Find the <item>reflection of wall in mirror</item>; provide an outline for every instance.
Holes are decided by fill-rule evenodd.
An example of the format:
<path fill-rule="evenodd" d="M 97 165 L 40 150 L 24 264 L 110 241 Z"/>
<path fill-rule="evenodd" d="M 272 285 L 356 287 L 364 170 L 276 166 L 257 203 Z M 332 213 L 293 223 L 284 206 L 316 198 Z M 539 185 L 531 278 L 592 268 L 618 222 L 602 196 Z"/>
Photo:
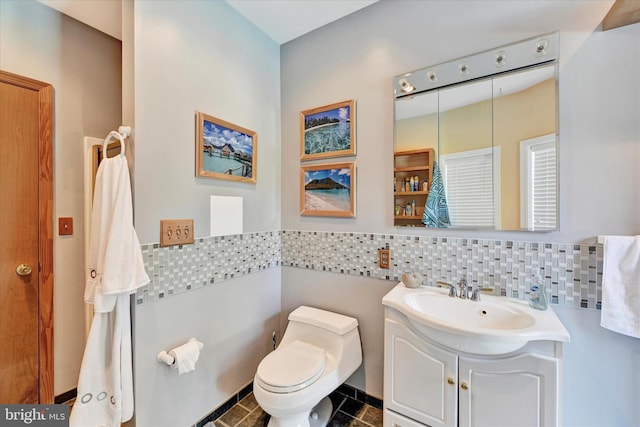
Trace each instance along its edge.
<path fill-rule="evenodd" d="M 556 88 L 555 79 L 548 79 L 526 90 L 494 99 L 494 144 L 501 147 L 502 177 L 501 181 L 502 203 L 502 230 L 526 228 L 527 224 L 520 224 L 520 141 L 548 134 L 556 133 Z"/>
<path fill-rule="evenodd" d="M 462 107 L 446 111 L 440 113 L 440 138 L 439 143 L 440 155 L 456 153 L 472 150 L 487 148 L 492 146 L 492 109 L 491 98 L 489 100 L 467 105 Z"/>
<path fill-rule="evenodd" d="M 440 113 L 440 118 L 436 113 L 395 121 L 395 151 L 400 151 L 431 147 L 435 149 L 437 155 L 454 153 L 490 147 L 494 144 L 501 147 L 501 224 L 500 229 L 507 230 L 526 228 L 526 224 L 520 226 L 519 141 L 556 132 L 556 94 L 555 79 L 551 78 L 525 90 L 493 99 L 477 103 Z M 440 127 L 440 141 L 438 144 L 438 123 Z"/>
<path fill-rule="evenodd" d="M 437 151 L 438 143 L 438 116 L 436 112 L 432 114 L 419 116 L 396 121 L 395 128 L 395 140 L 394 151 L 405 151 L 418 149 L 431 148 Z"/>
<path fill-rule="evenodd" d="M 440 114 L 440 139 L 439 150 L 441 155 L 491 147 L 492 145 L 501 147 L 501 224 L 499 228 L 505 230 L 526 228 L 526 224 L 520 225 L 519 141 L 556 132 L 556 116 L 555 79 L 549 79 L 528 89 L 501 97 L 490 100 L 480 102 L 445 112 Z"/>

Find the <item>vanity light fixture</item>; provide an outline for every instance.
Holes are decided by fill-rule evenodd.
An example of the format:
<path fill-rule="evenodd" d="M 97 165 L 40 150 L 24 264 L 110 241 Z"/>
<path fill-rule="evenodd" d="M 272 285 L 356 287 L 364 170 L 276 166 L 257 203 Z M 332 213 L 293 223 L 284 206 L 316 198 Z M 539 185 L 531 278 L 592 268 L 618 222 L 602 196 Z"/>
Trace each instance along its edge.
<path fill-rule="evenodd" d="M 535 57 L 541 57 L 546 55 L 546 50 L 548 43 L 549 43 L 547 39 L 542 39 L 538 41 L 534 54 Z"/>
<path fill-rule="evenodd" d="M 432 65 L 395 76 L 393 79 L 395 99 L 412 96 L 443 87 L 501 73 L 557 60 L 559 55 L 559 34 L 555 32 L 541 35 L 507 45 L 497 46 L 487 50 L 455 59 L 450 61 Z"/>
<path fill-rule="evenodd" d="M 505 66 L 507 58 L 507 55 L 505 51 L 501 50 L 496 53 L 495 58 L 495 67 L 497 68 L 501 68 Z"/>
<path fill-rule="evenodd" d="M 409 93 L 416 89 L 412 86 L 406 78 L 402 78 L 404 79 L 400 79 L 398 83 L 400 85 L 402 92 L 407 93 Z"/>

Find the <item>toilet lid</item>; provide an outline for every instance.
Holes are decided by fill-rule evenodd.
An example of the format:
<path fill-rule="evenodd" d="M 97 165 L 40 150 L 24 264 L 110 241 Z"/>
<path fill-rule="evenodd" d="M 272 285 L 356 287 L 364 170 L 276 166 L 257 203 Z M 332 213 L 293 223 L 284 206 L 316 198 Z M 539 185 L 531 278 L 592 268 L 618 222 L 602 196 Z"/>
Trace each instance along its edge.
<path fill-rule="evenodd" d="M 301 341 L 294 341 L 289 344 L 280 347 L 265 357 L 258 366 L 257 377 L 262 387 L 269 391 L 277 393 L 286 393 L 296 391 L 305 388 L 317 380 L 323 374 L 326 364 L 325 350 Z"/>

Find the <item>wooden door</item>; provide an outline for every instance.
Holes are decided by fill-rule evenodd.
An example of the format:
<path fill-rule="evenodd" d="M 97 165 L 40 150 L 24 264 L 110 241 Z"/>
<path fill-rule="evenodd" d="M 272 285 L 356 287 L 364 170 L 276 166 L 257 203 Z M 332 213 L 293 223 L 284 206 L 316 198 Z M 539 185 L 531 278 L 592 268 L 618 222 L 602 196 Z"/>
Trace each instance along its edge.
<path fill-rule="evenodd" d="M 0 403 L 53 403 L 53 250 L 52 149 L 52 85 L 0 71 Z"/>

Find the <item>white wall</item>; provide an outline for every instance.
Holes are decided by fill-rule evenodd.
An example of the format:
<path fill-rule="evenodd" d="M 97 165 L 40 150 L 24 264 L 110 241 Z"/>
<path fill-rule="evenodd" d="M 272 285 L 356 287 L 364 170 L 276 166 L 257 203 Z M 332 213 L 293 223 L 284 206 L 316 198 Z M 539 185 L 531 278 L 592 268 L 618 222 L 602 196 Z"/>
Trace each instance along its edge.
<path fill-rule="evenodd" d="M 342 231 L 487 238 L 562 243 L 594 243 L 598 234 L 640 234 L 640 88 L 640 24 L 604 32 L 596 29 L 612 2 L 536 1 L 503 2 L 485 1 L 382 1 L 282 46 L 282 189 L 282 227 L 286 230 Z M 493 232 L 405 229 L 393 228 L 392 211 L 393 94 L 391 84 L 394 75 L 560 29 L 561 48 L 560 101 L 560 231 L 549 233 Z M 580 342 L 574 347 L 568 343 L 565 357 L 564 425 L 629 425 L 640 424 L 633 378 L 620 373 L 640 371 L 640 341 L 604 332 L 598 324 L 599 311 L 576 310 L 574 314 L 561 316 L 567 328 Z M 299 212 L 299 111 L 347 99 L 357 100 L 357 156 L 352 158 L 357 164 L 357 219 L 300 217 Z M 353 301 L 351 295 L 365 295 L 378 281 L 318 272 L 312 275 L 283 269 L 283 324 L 289 307 L 311 295 L 320 295 L 330 282 L 331 299 L 357 302 L 353 312 L 364 311 L 372 301 Z M 597 365 L 612 372 L 619 382 L 607 382 L 604 375 L 593 375 L 593 368 L 582 355 L 586 352 L 603 356 Z M 382 385 L 382 370 L 367 377 L 365 391 L 376 396 Z M 375 313 L 364 315 L 360 323 L 366 328 L 383 322 Z M 365 360 L 375 359 L 382 343 L 364 349 Z M 616 422 L 602 408 L 616 408 Z M 618 348 L 620 352 L 597 352 L 600 347 Z"/>
<path fill-rule="evenodd" d="M 566 307 L 554 306 L 554 310 L 571 335 L 571 343 L 564 346 L 563 383 L 563 394 L 564 398 L 563 413 L 563 427 L 612 427 L 640 425 L 640 407 L 637 403 L 640 392 L 640 384 L 637 379 L 640 368 L 640 340 L 613 332 L 600 327 L 600 311 Z"/>
<path fill-rule="evenodd" d="M 54 391 L 57 396 L 76 387 L 84 345 L 84 303 L 83 299 L 85 282 L 84 259 L 83 136 L 104 137 L 110 130 L 117 129 L 121 115 L 121 45 L 119 41 L 62 14 L 38 2 L 26 1 L 1 1 L 0 6 L 0 69 L 53 84 L 54 90 L 54 215 L 52 220 L 57 231 L 57 217 L 72 217 L 74 221 L 74 234 L 70 236 L 54 236 Z"/>
<path fill-rule="evenodd" d="M 196 238 L 209 236 L 209 195 L 240 195 L 244 200 L 244 232 L 280 230 L 280 79 L 279 46 L 252 25 L 225 2 L 181 1 L 136 1 L 134 5 L 135 117 L 135 226 L 142 244 L 159 241 L 159 219 L 194 218 Z M 280 293 L 280 268 L 272 269 L 211 285 L 157 302 L 150 301 L 135 307 L 134 331 L 136 426 L 167 426 L 188 425 L 196 422 L 251 381 L 258 363 L 270 348 L 272 330 L 279 331 Z M 258 132 L 258 172 L 256 185 L 195 177 L 195 114 L 197 110 Z M 153 361 L 157 352 L 188 340 L 193 335 L 206 345 L 194 373 L 180 376 Z"/>
<path fill-rule="evenodd" d="M 160 219 L 194 218 L 195 238 L 209 236 L 209 196 L 213 194 L 244 197 L 244 232 L 280 230 L 280 70 L 278 45 L 251 24 L 225 2 L 179 1 L 135 2 L 135 117 L 136 123 L 135 224 L 141 243 L 158 242 Z M 202 112 L 257 132 L 258 156 L 257 185 L 195 177 L 195 111 Z"/>
<path fill-rule="evenodd" d="M 271 331 L 279 331 L 280 295 L 280 269 L 270 269 L 261 272 L 174 296 L 162 301 L 137 306 L 135 310 L 134 364 L 135 368 L 135 426 L 169 427 L 192 425 L 252 381 L 258 363 L 272 348 Z M 187 341 L 190 337 L 195 337 L 205 345 L 197 362 L 195 371 L 179 376 L 177 371 L 157 362 L 156 357 L 161 350 L 168 350 Z"/>

